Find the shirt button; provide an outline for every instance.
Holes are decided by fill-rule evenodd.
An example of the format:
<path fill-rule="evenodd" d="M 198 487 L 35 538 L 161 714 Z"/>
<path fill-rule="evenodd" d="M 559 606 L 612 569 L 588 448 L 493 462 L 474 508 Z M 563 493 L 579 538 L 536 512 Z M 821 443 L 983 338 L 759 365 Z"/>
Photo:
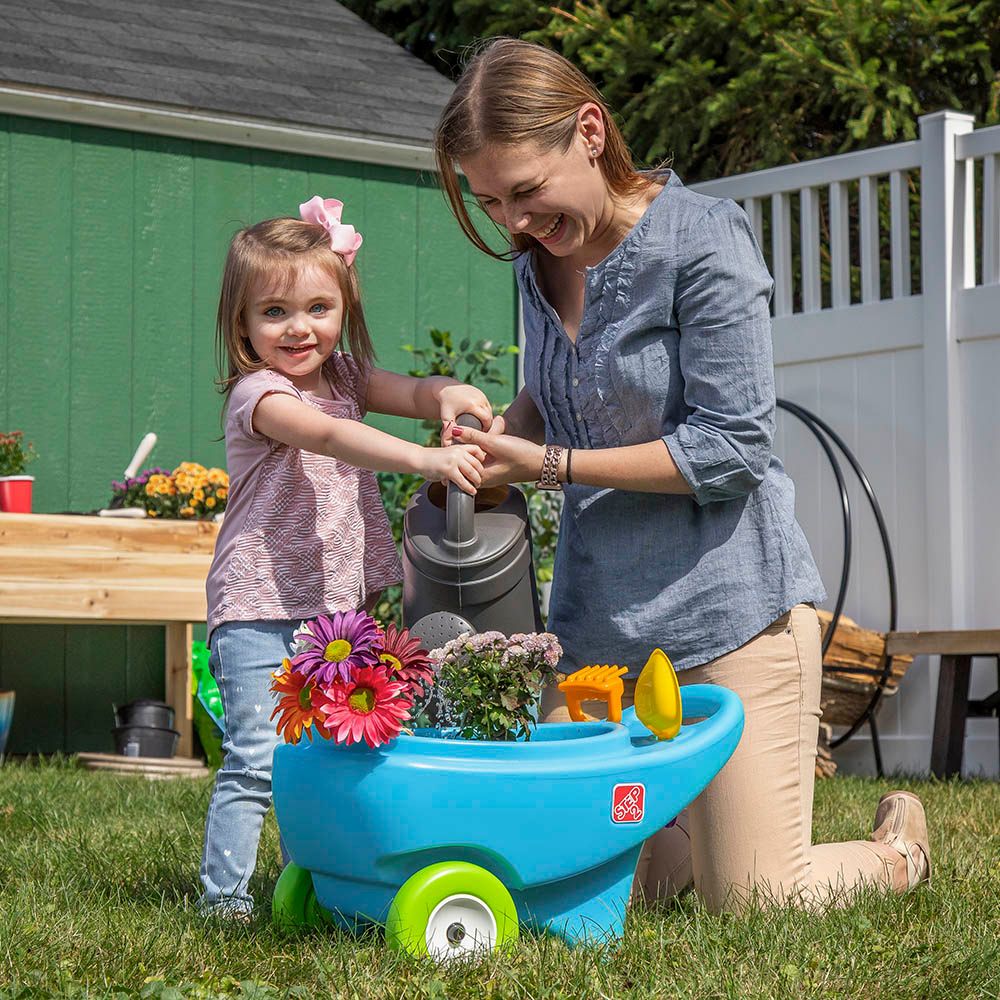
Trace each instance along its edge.
<path fill-rule="evenodd" d="M 583 417 L 581 413 L 577 412 L 575 415 L 575 419 L 579 422 L 580 421 L 582 421 Z"/>
<path fill-rule="evenodd" d="M 574 377 L 572 380 L 572 385 L 575 387 L 579 386 L 579 378 Z"/>

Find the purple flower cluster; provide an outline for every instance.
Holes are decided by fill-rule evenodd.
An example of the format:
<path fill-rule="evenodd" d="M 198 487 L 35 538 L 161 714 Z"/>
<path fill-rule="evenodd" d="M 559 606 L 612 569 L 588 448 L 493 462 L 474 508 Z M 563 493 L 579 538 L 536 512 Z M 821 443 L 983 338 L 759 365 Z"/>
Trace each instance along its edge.
<path fill-rule="evenodd" d="M 562 647 L 553 633 L 516 633 L 508 637 L 497 630 L 478 633 L 464 633 L 429 654 L 437 669 L 437 690 L 444 718 L 455 727 L 462 738 L 498 740 L 529 739 L 535 723 L 535 710 L 545 684 L 550 682 L 562 655 Z"/>
<path fill-rule="evenodd" d="M 113 495 L 125 494 L 127 501 L 140 494 L 152 476 L 156 474 L 171 476 L 171 470 L 158 467 L 144 469 L 138 476 L 128 478 L 124 481 L 112 481 L 111 486 Z M 132 505 L 126 501 L 126 506 Z"/>
<path fill-rule="evenodd" d="M 562 656 L 562 648 L 556 636 L 551 633 L 515 633 L 509 637 L 498 631 L 487 631 L 480 633 L 464 633 L 442 647 L 431 652 L 430 659 L 437 663 L 455 663 L 470 659 L 499 656 L 501 663 L 507 665 L 529 663 L 536 668 L 554 669 Z"/>

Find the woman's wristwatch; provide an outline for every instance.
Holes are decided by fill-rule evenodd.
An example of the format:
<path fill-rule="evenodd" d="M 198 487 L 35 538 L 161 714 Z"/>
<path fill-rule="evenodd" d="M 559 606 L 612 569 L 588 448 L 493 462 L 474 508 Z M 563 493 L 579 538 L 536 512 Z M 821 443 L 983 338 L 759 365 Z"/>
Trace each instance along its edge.
<path fill-rule="evenodd" d="M 558 473 L 564 449 L 562 445 L 552 444 L 546 444 L 539 480 L 535 484 L 536 488 L 542 490 L 562 490 L 562 485 L 558 479 Z"/>

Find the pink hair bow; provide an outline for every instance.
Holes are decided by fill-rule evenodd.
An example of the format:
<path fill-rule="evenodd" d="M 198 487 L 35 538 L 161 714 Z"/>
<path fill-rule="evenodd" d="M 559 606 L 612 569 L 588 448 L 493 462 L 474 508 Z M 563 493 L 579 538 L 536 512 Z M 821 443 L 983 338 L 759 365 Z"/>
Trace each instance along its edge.
<path fill-rule="evenodd" d="M 362 236 L 351 226 L 340 222 L 343 205 L 341 201 L 334 199 L 324 199 L 317 195 L 299 206 L 302 221 L 322 226 L 330 236 L 330 244 L 333 251 L 341 254 L 349 267 L 352 263 L 363 241 Z"/>

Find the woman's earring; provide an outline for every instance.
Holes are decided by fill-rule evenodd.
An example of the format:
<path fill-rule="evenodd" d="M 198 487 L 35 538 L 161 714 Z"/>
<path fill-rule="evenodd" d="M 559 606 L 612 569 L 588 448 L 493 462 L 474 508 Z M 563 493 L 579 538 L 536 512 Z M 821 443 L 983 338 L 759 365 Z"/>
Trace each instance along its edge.
<path fill-rule="evenodd" d="M 591 157 L 596 158 L 599 154 L 599 150 L 593 145 L 590 149 L 590 153 Z"/>

